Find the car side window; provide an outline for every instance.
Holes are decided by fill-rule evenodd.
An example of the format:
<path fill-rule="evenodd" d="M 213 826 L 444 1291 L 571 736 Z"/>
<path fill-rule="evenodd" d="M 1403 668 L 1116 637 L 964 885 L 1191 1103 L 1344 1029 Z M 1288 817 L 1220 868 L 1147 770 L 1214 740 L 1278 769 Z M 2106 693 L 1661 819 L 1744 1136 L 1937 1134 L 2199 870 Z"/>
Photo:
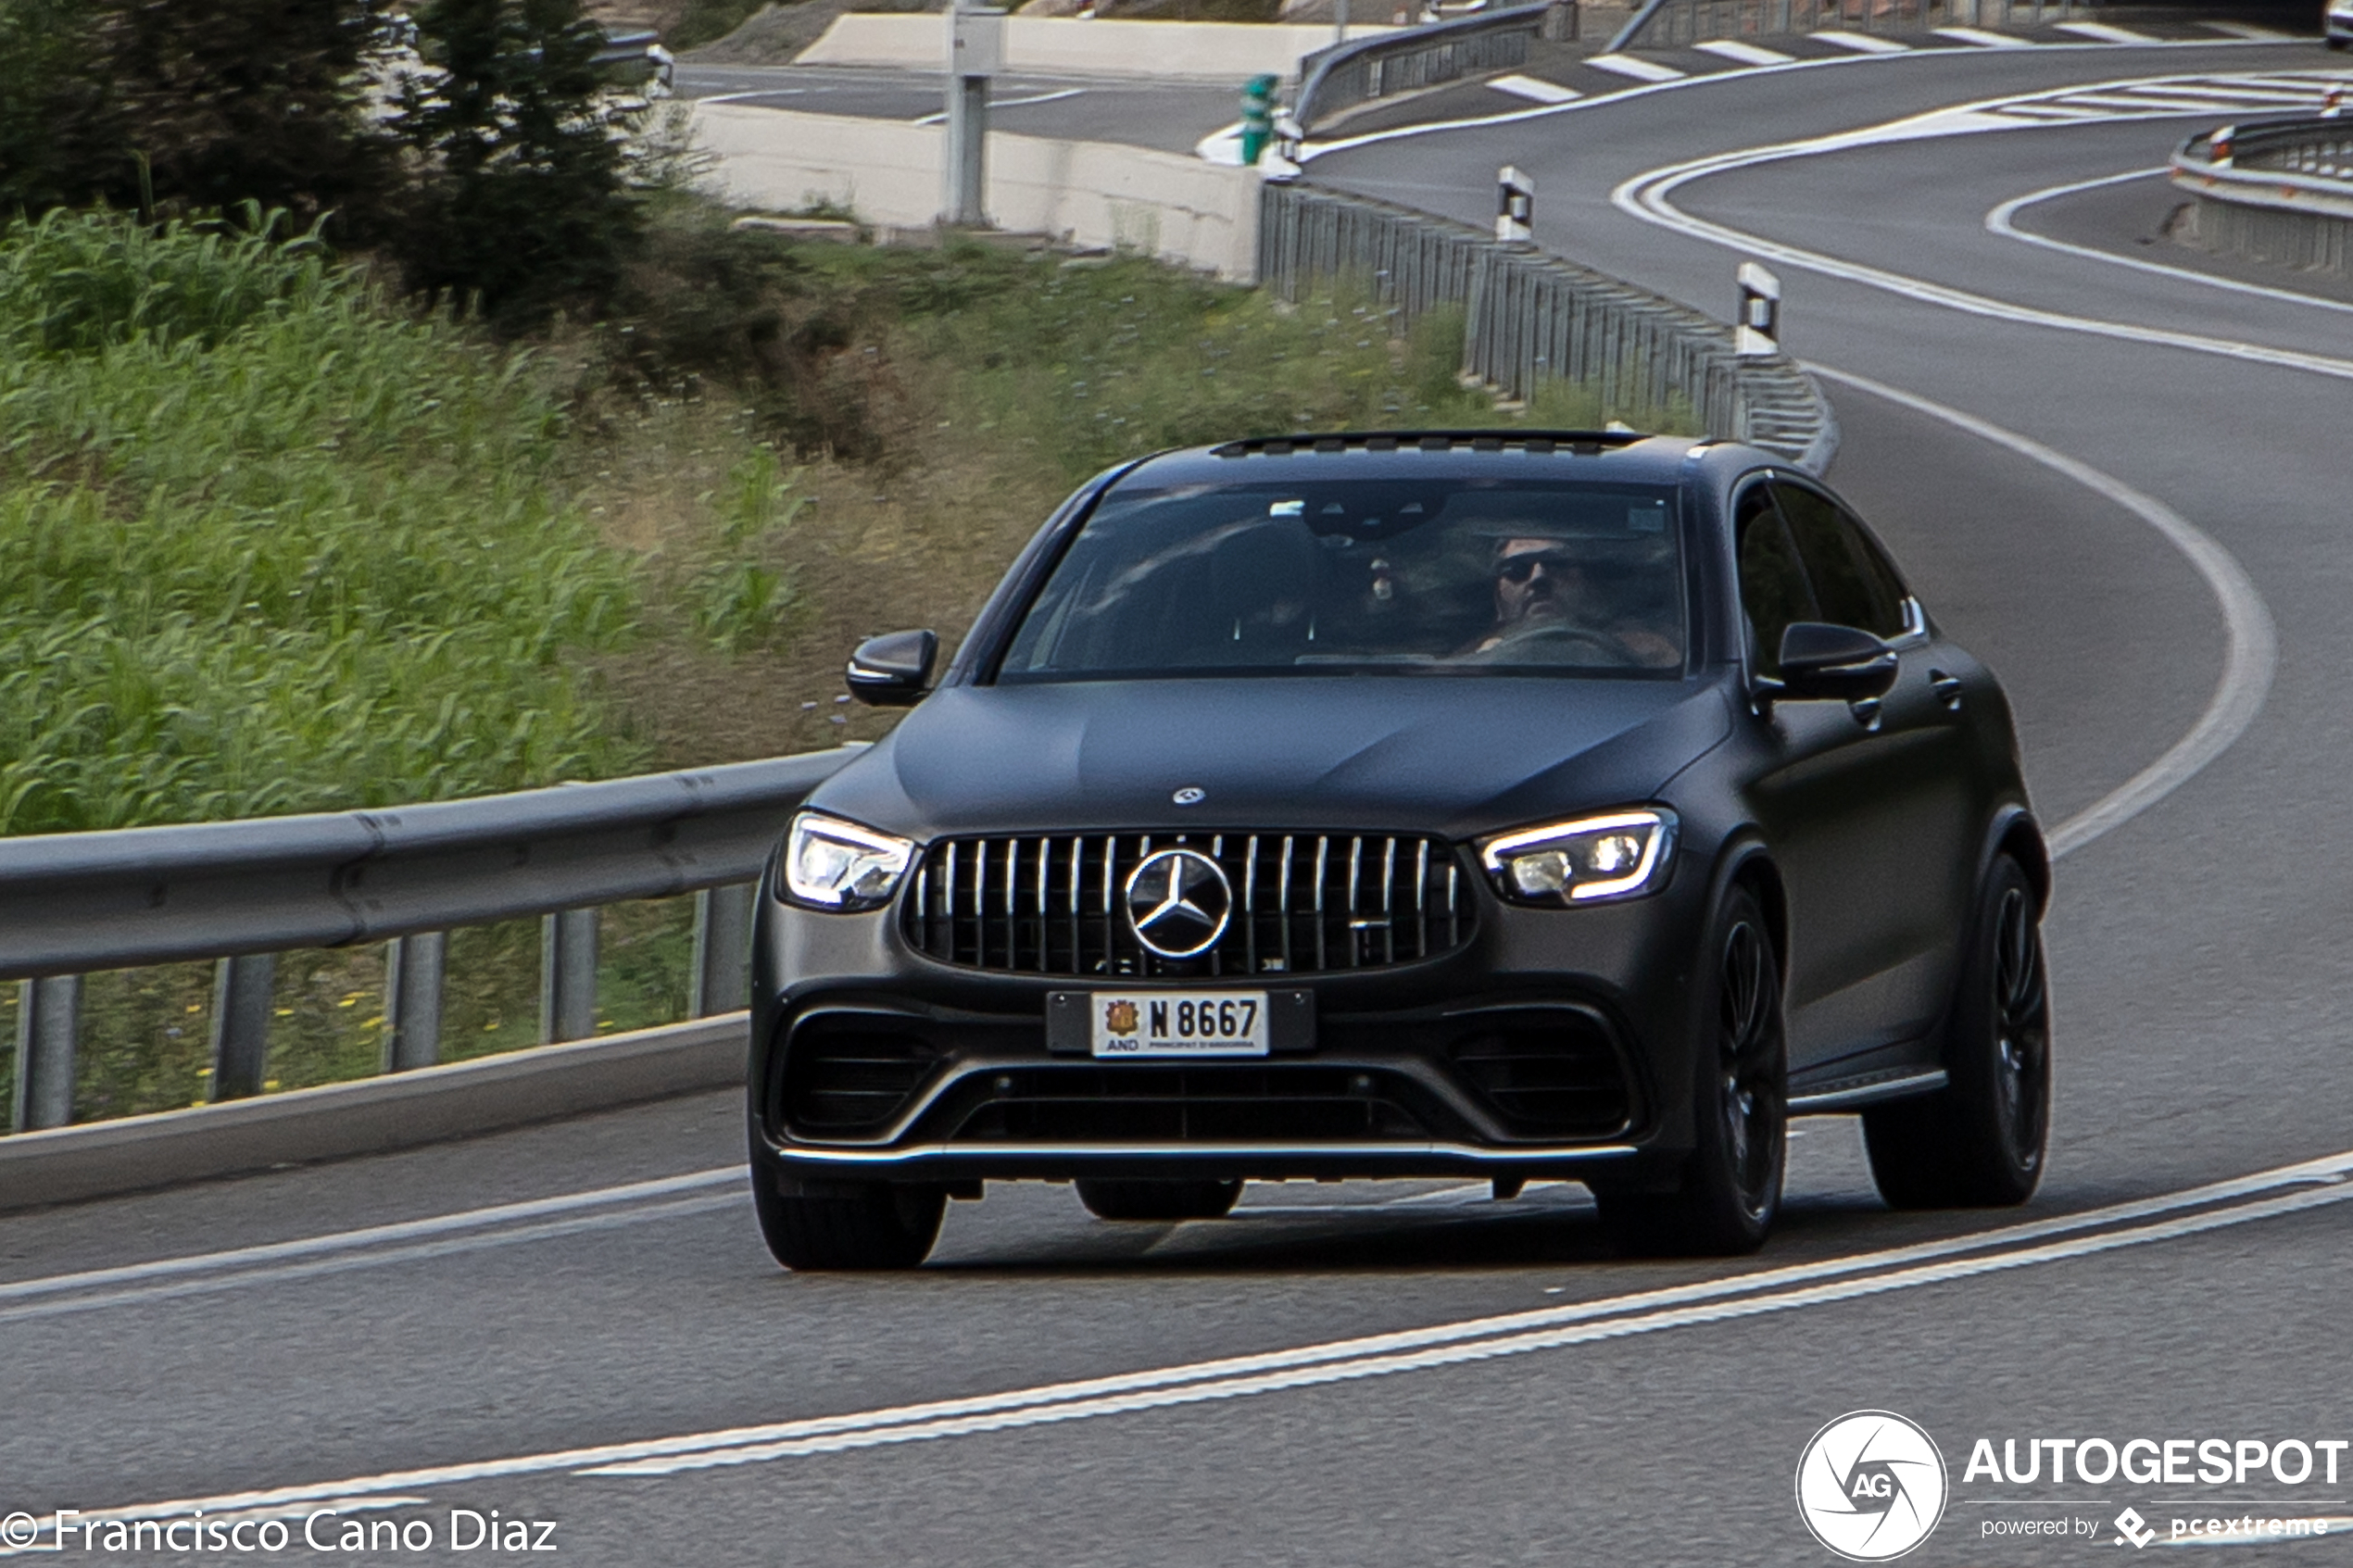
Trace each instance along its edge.
<path fill-rule="evenodd" d="M 1822 616 L 1828 622 L 1867 630 L 1882 637 L 1896 637 L 1906 631 L 1904 602 L 1907 592 L 1857 521 L 1823 495 L 1799 486 L 1777 483 L 1772 487 L 1806 569 Z"/>
<path fill-rule="evenodd" d="M 1820 620 L 1803 566 L 1766 483 L 1756 483 L 1737 498 L 1734 512 L 1742 604 L 1754 635 L 1754 664 L 1758 672 L 1771 676 L 1779 674 L 1779 654 L 1783 632 L 1793 621 Z"/>

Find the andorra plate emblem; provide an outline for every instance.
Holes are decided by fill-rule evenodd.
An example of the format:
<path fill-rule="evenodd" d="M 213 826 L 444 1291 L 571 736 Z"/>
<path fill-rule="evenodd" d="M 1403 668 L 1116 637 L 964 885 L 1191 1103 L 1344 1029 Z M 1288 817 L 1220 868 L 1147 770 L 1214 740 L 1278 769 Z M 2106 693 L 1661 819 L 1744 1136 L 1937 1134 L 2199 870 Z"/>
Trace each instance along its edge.
<path fill-rule="evenodd" d="M 1134 1001 L 1122 999 L 1108 1003 L 1105 1015 L 1105 1029 L 1112 1035 L 1123 1036 L 1134 1035 L 1139 1027 L 1139 1018 L 1138 1006 Z"/>

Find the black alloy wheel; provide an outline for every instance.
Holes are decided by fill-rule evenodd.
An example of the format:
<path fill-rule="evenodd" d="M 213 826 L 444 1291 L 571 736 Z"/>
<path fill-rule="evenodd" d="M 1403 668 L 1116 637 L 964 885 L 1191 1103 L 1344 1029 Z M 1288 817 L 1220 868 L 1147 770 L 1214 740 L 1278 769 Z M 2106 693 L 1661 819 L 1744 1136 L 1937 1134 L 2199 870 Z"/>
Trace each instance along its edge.
<path fill-rule="evenodd" d="M 1227 1215 L 1239 1199 L 1244 1184 L 1239 1180 L 1189 1179 L 1078 1179 L 1075 1184 L 1080 1199 L 1090 1212 L 1103 1220 L 1164 1222 L 1216 1219 Z"/>
<path fill-rule="evenodd" d="M 2016 860 L 2003 855 L 1989 872 L 1962 972 L 1946 1052 L 1947 1087 L 1938 1093 L 1872 1109 L 1864 1114 L 1866 1143 L 1877 1185 L 1889 1204 L 1901 1209 L 2011 1206 L 2025 1202 L 2038 1186 L 2045 1164 L 2051 1090 L 2050 1005 L 2037 894 Z"/>
<path fill-rule="evenodd" d="M 1760 906 L 1750 889 L 1737 884 L 1727 893 L 1714 926 L 1714 997 L 1694 1074 L 1694 1146 L 1679 1191 L 1667 1194 L 1604 1191 L 1596 1194 L 1604 1221 L 1622 1250 L 1643 1254 L 1739 1255 L 1761 1247 L 1779 1211 L 1786 1158 L 1786 1046 L 1780 960 Z"/>
<path fill-rule="evenodd" d="M 945 1209 L 946 1190 L 938 1186 L 871 1182 L 832 1185 L 824 1197 L 788 1196 L 776 1191 L 776 1176 L 755 1164 L 753 1173 L 755 1206 L 764 1239 L 777 1262 L 795 1272 L 901 1270 L 920 1265 L 936 1240 Z"/>

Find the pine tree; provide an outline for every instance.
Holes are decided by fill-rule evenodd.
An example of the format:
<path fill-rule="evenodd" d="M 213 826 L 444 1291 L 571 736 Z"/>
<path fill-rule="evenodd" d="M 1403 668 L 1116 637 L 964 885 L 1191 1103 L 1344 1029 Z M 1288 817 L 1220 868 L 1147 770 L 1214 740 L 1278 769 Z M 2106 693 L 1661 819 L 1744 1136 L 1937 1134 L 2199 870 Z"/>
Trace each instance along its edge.
<path fill-rule="evenodd" d="M 492 320 L 511 330 L 534 326 L 560 305 L 593 306 L 611 290 L 638 230 L 638 208 L 625 180 L 623 150 L 599 95 L 607 84 L 595 61 L 603 37 L 582 15 L 578 0 L 429 0 L 414 14 L 429 74 L 409 88 L 396 130 L 416 155 L 421 184 L 400 247 L 408 286 L 472 301 Z"/>

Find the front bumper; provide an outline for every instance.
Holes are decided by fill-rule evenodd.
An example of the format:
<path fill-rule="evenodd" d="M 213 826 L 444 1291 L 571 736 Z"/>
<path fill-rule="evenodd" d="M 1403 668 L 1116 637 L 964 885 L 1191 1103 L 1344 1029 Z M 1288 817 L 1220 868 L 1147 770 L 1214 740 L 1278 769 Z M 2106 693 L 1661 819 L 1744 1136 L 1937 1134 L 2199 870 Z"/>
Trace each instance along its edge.
<path fill-rule="evenodd" d="M 1556 911 L 1506 906 L 1482 889 L 1477 936 L 1446 957 L 1381 968 L 1185 983 L 1302 992 L 1315 1022 L 1263 1059 L 1102 1060 L 1052 1050 L 1046 1018 L 1052 996 L 1088 988 L 1084 980 L 947 966 L 910 949 L 893 910 L 848 916 L 792 909 L 763 894 L 754 947 L 756 1000 L 749 1107 L 754 1160 L 787 1185 L 879 1180 L 930 1182 L 1184 1174 L 1259 1179 L 1458 1175 L 1578 1179 L 1635 1186 L 1669 1181 L 1690 1148 L 1692 966 L 1705 914 L 1705 875 L 1686 864 L 1660 893 L 1625 903 Z"/>

